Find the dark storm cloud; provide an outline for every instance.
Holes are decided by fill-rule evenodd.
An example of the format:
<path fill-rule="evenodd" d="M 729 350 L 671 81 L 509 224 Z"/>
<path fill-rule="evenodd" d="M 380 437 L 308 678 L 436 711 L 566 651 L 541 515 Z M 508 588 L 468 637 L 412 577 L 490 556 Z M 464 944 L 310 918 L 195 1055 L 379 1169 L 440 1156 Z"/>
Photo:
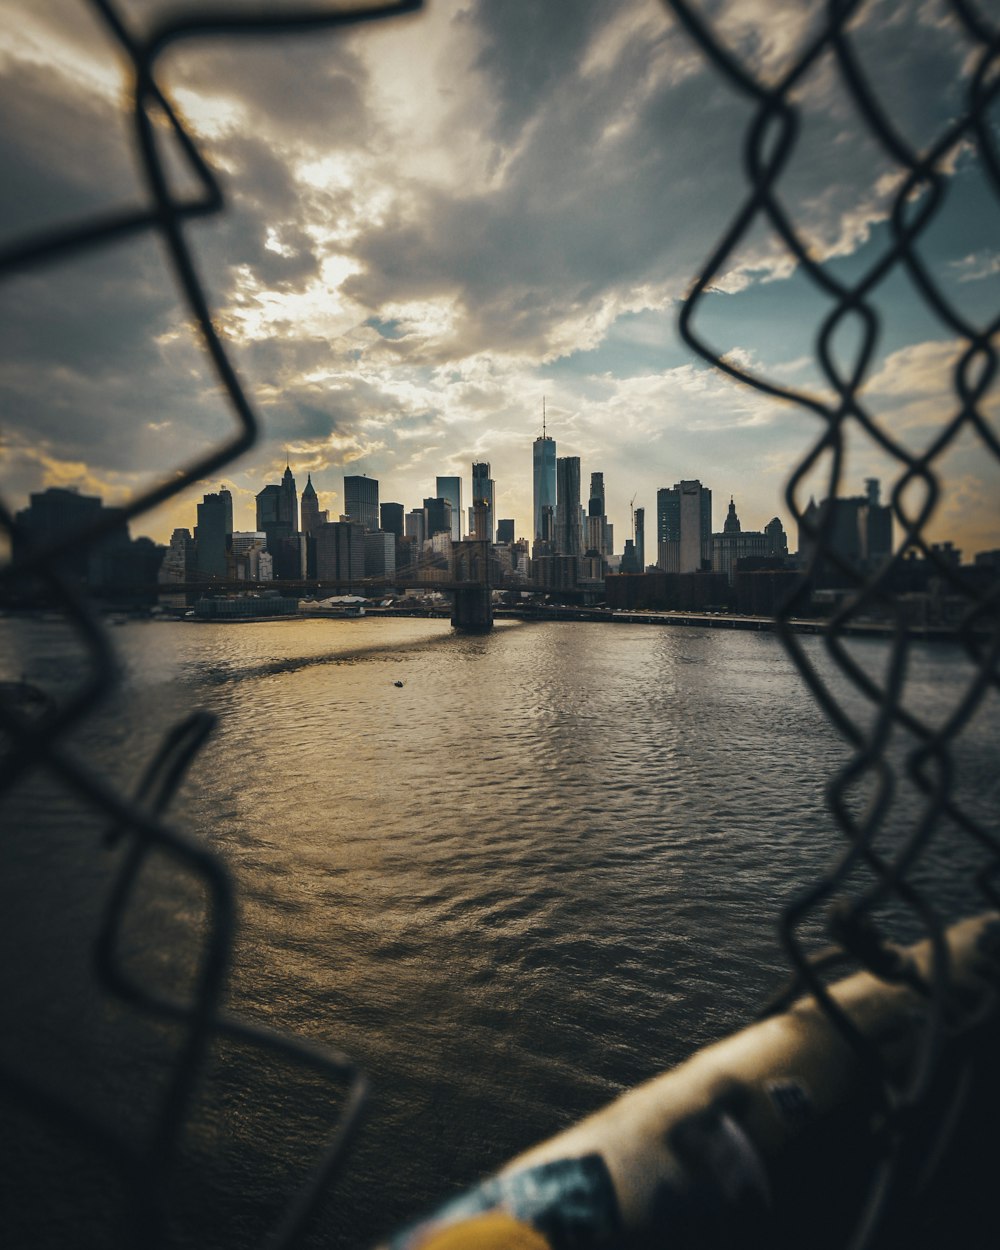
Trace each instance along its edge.
<path fill-rule="evenodd" d="M 183 320 L 170 272 L 156 243 L 145 236 L 109 244 L 7 280 L 0 290 L 0 313 L 5 329 L 0 351 L 0 403 L 9 435 L 49 447 L 68 459 L 92 460 L 115 471 L 142 467 L 145 422 L 186 419 L 195 432 L 204 375 L 192 379 L 193 351 L 185 369 L 168 368 L 158 340 Z M 7 242 L 56 226 L 79 225 L 108 212 L 141 205 L 145 201 L 135 170 L 128 123 L 121 109 L 103 93 L 49 67 L 10 60 L 0 81 L 0 149 L 5 191 L 0 208 L 0 235 Z"/>
<path fill-rule="evenodd" d="M 184 88 L 239 104 L 252 133 L 264 131 L 280 149 L 364 147 L 372 138 L 371 120 L 365 99 L 366 73 L 356 53 L 346 43 L 342 34 L 317 32 L 306 38 L 298 36 L 251 41 L 241 40 L 225 44 L 181 46 L 167 65 L 167 79 L 175 89 Z"/>
<path fill-rule="evenodd" d="M 127 243 L 98 256 L 66 262 L 52 271 L 8 282 L 0 293 L 0 315 L 9 329 L 0 359 L 0 403 L 11 427 L 57 450 L 60 456 L 91 461 L 117 471 L 163 467 L 147 464 L 146 423 L 170 421 L 174 429 L 173 463 L 188 459 L 202 443 L 209 412 L 222 412 L 222 403 L 211 394 L 214 383 L 191 334 L 182 328 L 182 313 L 158 248 L 149 239 Z"/>
<path fill-rule="evenodd" d="M 0 238 L 6 243 L 55 225 L 65 225 L 103 211 L 141 202 L 125 119 L 113 104 L 81 86 L 54 74 L 50 68 L 29 63 L 9 62 L 0 78 L 0 168 L 3 172 L 0 196 Z"/>
<path fill-rule="evenodd" d="M 595 31 L 615 16 L 603 0 L 574 0 L 570 3 L 539 3 L 535 0 L 508 0 L 504 3 L 478 4 L 464 11 L 460 19 L 473 25 L 480 50 L 475 65 L 484 73 L 498 101 L 495 139 L 502 144 L 512 143 L 566 78 L 573 76 Z"/>
<path fill-rule="evenodd" d="M 0 399 L 8 432 L 64 459 L 99 464 L 104 472 L 158 471 L 191 458 L 205 443 L 206 429 L 218 436 L 232 426 L 194 334 L 187 331 L 172 272 L 157 241 L 149 234 L 107 246 L 7 282 L 0 291 L 0 311 L 7 331 L 0 353 Z M 106 97 L 51 68 L 11 60 L 0 83 L 0 157 L 5 174 L 0 229 L 5 240 L 52 225 L 85 222 L 96 213 L 143 203 L 127 116 Z M 251 131 L 221 138 L 210 155 L 223 160 L 228 212 L 189 227 L 211 304 L 217 308 L 233 298 L 241 269 L 251 269 L 260 285 L 277 290 L 300 289 L 315 277 L 319 265 L 311 238 L 301 225 L 302 199 L 279 144 Z M 282 119 L 291 129 L 322 122 L 317 96 L 352 104 L 335 110 L 343 121 L 350 113 L 352 134 L 361 135 L 355 87 L 346 91 L 344 74 L 335 74 L 321 89 L 289 91 Z M 248 96 L 266 78 L 258 49 L 244 60 L 242 78 L 235 54 L 219 58 Z M 331 426 L 329 413 L 299 416 L 291 403 L 282 412 L 293 434 L 314 437 Z M 171 429 L 170 446 L 150 446 L 150 423 Z M 276 382 L 287 375 L 288 363 L 273 370 Z"/>
<path fill-rule="evenodd" d="M 396 216 L 361 239 L 355 250 L 365 269 L 346 283 L 347 292 L 372 309 L 387 300 L 425 299 L 437 294 L 457 294 L 466 316 L 460 335 L 465 350 L 543 348 L 562 320 L 640 282 L 665 283 L 692 269 L 692 241 L 705 247 L 726 219 L 721 207 L 738 193 L 734 129 L 741 116 L 728 97 L 709 88 L 702 74 L 652 90 L 618 130 L 609 133 L 636 81 L 648 74 L 657 49 L 638 39 L 627 43 L 615 64 L 583 78 L 566 67 L 561 104 L 552 107 L 509 163 L 502 186 L 468 196 L 435 186 L 409 187 Z M 440 345 L 443 355 L 456 349 L 451 343 Z"/>
<path fill-rule="evenodd" d="M 364 269 L 346 282 L 345 291 L 373 311 L 386 301 L 453 299 L 461 309 L 462 325 L 453 341 L 402 339 L 395 349 L 400 358 L 438 359 L 484 350 L 565 350 L 564 323 L 624 298 L 644 286 L 679 298 L 749 193 L 743 170 L 742 140 L 753 119 L 753 107 L 696 58 L 689 41 L 664 18 L 658 36 L 654 22 L 616 39 L 612 54 L 581 70 L 582 59 L 602 44 L 601 5 L 535 6 L 524 4 L 478 6 L 462 15 L 483 41 L 477 64 L 490 83 L 496 107 L 476 115 L 484 139 L 517 140 L 498 183 L 473 192 L 432 183 L 408 185 L 391 218 L 359 240 L 354 251 Z M 829 56 L 803 86 L 804 129 L 780 183 L 781 200 L 817 256 L 850 253 L 890 211 L 894 185 L 881 179 L 899 169 L 862 125 Z M 870 24 L 851 36 L 864 53 L 888 112 L 917 137 L 929 137 L 962 92 L 958 71 L 968 47 L 954 27 L 921 26 L 911 14 L 908 60 L 900 68 L 899 37 L 890 7 L 881 4 Z M 750 21 L 732 28 L 741 7 L 722 4 L 716 14 L 737 52 L 754 65 L 787 66 L 809 33 L 808 25 L 767 45 Z M 795 266 L 776 236 L 762 227 L 732 260 L 745 271 L 738 285 Z M 913 66 L 930 82 L 943 84 L 941 92 L 914 91 Z M 874 70 L 885 63 L 885 80 Z"/>

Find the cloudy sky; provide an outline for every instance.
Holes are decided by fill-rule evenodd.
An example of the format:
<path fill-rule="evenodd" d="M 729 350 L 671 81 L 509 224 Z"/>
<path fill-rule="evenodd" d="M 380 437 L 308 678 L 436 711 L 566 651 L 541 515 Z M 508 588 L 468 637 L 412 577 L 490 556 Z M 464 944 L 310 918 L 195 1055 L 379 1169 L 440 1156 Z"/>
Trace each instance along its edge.
<path fill-rule="evenodd" d="M 783 484 L 822 430 L 814 412 L 758 394 L 702 363 L 678 338 L 679 303 L 747 195 L 741 149 L 753 107 L 710 67 L 659 0 L 431 0 L 421 16 L 325 34 L 183 41 L 160 61 L 161 80 L 223 181 L 227 210 L 187 227 L 218 322 L 264 424 L 260 443 L 235 465 L 131 527 L 165 541 L 175 525 L 192 526 L 199 495 L 224 483 L 234 492 L 237 528 L 253 528 L 253 496 L 290 461 L 301 490 L 308 472 L 331 515 L 341 512 L 344 472 L 378 477 L 382 498 L 417 507 L 442 473 L 470 478 L 473 459 L 492 462 L 498 511 L 531 536 L 531 441 L 540 432 L 543 396 L 559 455 L 580 455 L 585 492 L 591 471 L 603 471 L 618 550 L 628 533 L 631 498 L 654 525 L 656 488 L 698 477 L 714 491 L 716 529 L 733 494 L 745 528 L 760 528 L 777 513 L 790 528 Z M 117 503 L 232 433 L 233 420 L 194 337 L 158 241 L 143 236 L 19 276 L 0 288 L 4 331 L 0 345 L 0 488 L 16 508 L 45 485 L 73 485 Z M 145 202 L 128 116 L 126 71 L 106 33 L 83 0 L 9 0 L 0 46 L 1 239 Z M 813 257 L 850 282 L 872 269 L 892 246 L 888 221 L 901 170 L 867 135 L 827 54 L 799 85 L 802 129 L 779 194 Z M 831 398 L 815 361 L 815 333 L 831 306 L 763 225 L 749 233 L 703 300 L 697 327 L 730 360 L 783 386 Z M 925 149 L 960 112 L 978 51 L 940 2 L 861 3 L 849 35 L 885 110 L 910 144 Z M 864 402 L 893 438 L 919 451 L 958 407 L 951 373 L 963 345 L 954 327 L 931 315 L 901 273 L 877 288 L 881 335 L 865 375 Z M 969 137 L 942 157 L 946 199 L 920 250 L 941 291 L 979 328 L 998 313 L 1000 205 Z M 796 0 L 716 0 L 705 5 L 732 52 L 770 81 L 790 64 L 827 6 Z M 971 552 L 1000 545 L 997 464 L 967 432 L 939 463 L 945 492 L 931 531 Z M 900 472 L 860 429 L 847 446 L 848 494 L 874 473 L 887 488 Z M 169 7 L 152 0 L 132 0 L 123 9 L 140 31 Z M 839 367 L 849 373 L 858 344 L 850 324 L 834 340 Z M 804 489 L 826 494 L 820 473 Z"/>

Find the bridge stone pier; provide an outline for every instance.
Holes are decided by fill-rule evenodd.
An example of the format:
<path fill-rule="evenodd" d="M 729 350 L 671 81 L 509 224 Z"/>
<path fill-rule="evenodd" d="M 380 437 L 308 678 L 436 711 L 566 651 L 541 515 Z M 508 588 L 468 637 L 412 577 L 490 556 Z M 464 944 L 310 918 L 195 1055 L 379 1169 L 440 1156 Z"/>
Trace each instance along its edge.
<path fill-rule="evenodd" d="M 485 632 L 493 627 L 492 599 L 489 587 L 470 586 L 457 588 L 453 592 L 453 605 L 451 623 L 456 630 L 467 632 Z"/>
<path fill-rule="evenodd" d="M 485 632 L 493 627 L 492 595 L 490 581 L 490 543 L 473 538 L 452 544 L 454 571 L 453 607 L 451 621 L 453 628 L 465 632 Z"/>

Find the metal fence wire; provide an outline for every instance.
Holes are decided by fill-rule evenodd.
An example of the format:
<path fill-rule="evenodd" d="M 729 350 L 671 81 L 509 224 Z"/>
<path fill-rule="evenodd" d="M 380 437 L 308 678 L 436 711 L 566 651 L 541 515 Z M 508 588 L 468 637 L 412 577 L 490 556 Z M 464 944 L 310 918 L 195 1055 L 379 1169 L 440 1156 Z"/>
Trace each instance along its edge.
<path fill-rule="evenodd" d="M 996 378 L 998 316 L 978 326 L 945 294 L 923 249 L 927 233 L 955 191 L 946 170 L 958 150 L 974 149 L 993 196 L 1000 199 L 1000 154 L 990 113 L 1000 87 L 1000 26 L 967 0 L 945 5 L 974 50 L 962 107 L 927 151 L 916 151 L 885 110 L 858 53 L 852 25 L 867 6 L 860 0 L 829 0 L 816 31 L 781 77 L 768 82 L 732 52 L 703 10 L 682 0 L 667 0 L 668 9 L 748 108 L 742 161 L 748 190 L 723 238 L 693 284 L 680 316 L 681 333 L 693 351 L 740 383 L 797 406 L 816 423 L 816 440 L 787 483 L 786 505 L 811 542 L 811 568 L 828 561 L 852 590 L 823 627 L 826 654 L 873 713 L 862 719 L 834 691 L 791 625 L 792 599 L 777 615 L 782 643 L 822 710 L 852 750 L 849 761 L 828 783 L 828 803 L 844 841 L 837 863 L 786 909 L 780 926 L 793 983 L 776 1007 L 802 992 L 813 996 L 866 1068 L 882 1096 L 881 1165 L 855 1222 L 855 1245 L 873 1241 L 889 1208 L 918 1185 L 950 1118 L 936 1101 L 933 1124 L 922 1113 L 940 1077 L 945 1038 L 955 1029 L 943 919 L 929 891 L 914 884 L 914 870 L 943 829 L 979 847 L 983 868 L 975 883 L 986 908 L 997 908 L 998 839 L 956 799 L 953 781 L 962 734 L 998 679 L 1000 585 L 971 581 L 926 539 L 926 529 L 941 498 L 940 462 L 960 437 L 977 439 L 984 458 L 1000 465 L 1000 447 L 985 407 Z M 64 573 L 67 559 L 98 543 L 118 516 L 29 552 L 0 571 L 3 588 L 40 580 L 77 636 L 85 658 L 79 683 L 59 704 L 31 709 L 15 689 L 3 691 L 0 799 L 33 771 L 56 780 L 109 823 L 109 841 L 126 847 L 96 938 L 95 959 L 102 988 L 129 1009 L 175 1022 L 182 1037 L 147 1139 L 137 1147 L 21 1071 L 0 1070 L 0 1086 L 9 1102 L 100 1156 L 119 1174 L 128 1205 L 128 1245 L 155 1246 L 163 1237 L 167 1183 L 210 1051 L 222 1038 L 234 1039 L 320 1073 L 347 1094 L 329 1145 L 267 1244 L 293 1245 L 341 1167 L 365 1096 L 365 1078 L 346 1056 L 249 1023 L 225 1010 L 221 997 L 233 939 L 233 885 L 225 864 L 197 838 L 168 824 L 166 808 L 213 723 L 205 712 L 190 716 L 168 734 L 134 794 L 124 793 L 80 764 L 66 744 L 113 691 L 117 667 L 109 634 L 81 588 Z M 89 0 L 131 70 L 134 136 L 146 185 L 146 203 L 131 210 L 22 239 L 0 252 L 0 273 L 5 279 L 150 233 L 163 242 L 184 300 L 234 416 L 234 433 L 184 469 L 172 469 L 124 508 L 124 519 L 137 517 L 229 464 L 254 442 L 259 424 L 218 332 L 185 231 L 192 221 L 225 208 L 217 176 L 173 107 L 159 72 L 164 52 L 178 44 L 358 25 L 416 10 L 417 0 L 332 12 L 311 8 L 248 16 L 235 9 L 178 9 L 144 37 L 133 32 L 123 4 Z M 802 118 L 796 90 L 821 60 L 834 68 L 864 130 L 899 173 L 886 245 L 868 269 L 849 282 L 816 259 L 781 200 L 782 178 L 796 149 Z M 707 342 L 698 325 L 702 301 L 750 233 L 765 223 L 830 307 L 816 334 L 815 360 L 835 399 L 827 402 L 750 371 Z M 903 273 L 942 329 L 963 346 L 949 378 L 955 401 L 925 451 L 913 453 L 866 404 L 864 385 L 879 331 L 876 292 Z M 143 864 L 152 853 L 167 856 L 204 882 L 211 915 L 191 996 L 171 997 L 131 977 L 121 953 L 122 933 Z M 966 607 L 957 632 L 973 673 L 948 720 L 932 726 L 907 707 L 905 696 L 911 635 L 892 579 L 909 553 L 918 553 Z M 914 1056 L 905 1075 L 892 1074 L 827 990 L 827 969 L 849 960 L 890 982 L 915 976 L 884 919 L 887 902 L 902 910 L 933 946 L 932 973 L 920 986 L 926 1003 Z M 861 437 L 879 448 L 896 466 L 891 508 L 903 539 L 890 561 L 871 573 L 838 555 L 831 512 L 807 513 L 800 491 L 822 471 L 829 499 L 842 496 L 842 470 L 849 439 Z M 851 652 L 845 631 L 875 605 L 893 622 L 885 679 L 873 679 Z M 901 767 L 923 798 L 918 821 L 900 833 L 893 814 L 900 766 L 889 753 L 890 737 L 901 730 L 914 744 Z M 199 190 L 182 195 L 167 172 L 166 145 L 178 149 Z M 839 365 L 833 339 L 849 323 L 861 330 L 853 367 Z M 832 944 L 817 954 L 802 930 L 814 932 L 819 915 Z M 16 525 L 11 505 L 0 502 L 0 523 L 13 539 Z M 965 1086 L 955 1072 L 946 1084 L 955 1103 Z"/>

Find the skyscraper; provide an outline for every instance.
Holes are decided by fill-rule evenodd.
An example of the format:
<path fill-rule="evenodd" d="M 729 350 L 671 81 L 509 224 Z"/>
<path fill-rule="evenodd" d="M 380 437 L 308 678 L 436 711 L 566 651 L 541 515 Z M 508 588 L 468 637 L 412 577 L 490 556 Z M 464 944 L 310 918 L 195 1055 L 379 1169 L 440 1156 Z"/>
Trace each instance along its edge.
<path fill-rule="evenodd" d="M 320 522 L 320 513 L 318 497 L 312 484 L 310 474 L 307 478 L 307 484 L 302 493 L 301 500 L 301 531 L 306 534 L 311 534 Z"/>
<path fill-rule="evenodd" d="M 535 539 L 543 539 L 543 512 L 546 507 L 551 507 L 554 513 L 557 501 L 556 484 L 556 443 L 545 431 L 544 406 L 543 408 L 543 434 L 535 440 L 533 446 L 533 531 Z"/>
<path fill-rule="evenodd" d="M 556 464 L 556 506 L 555 543 L 557 554 L 579 556 L 582 552 L 580 487 L 580 457 L 557 457 Z"/>
<path fill-rule="evenodd" d="M 472 467 L 472 505 L 474 510 L 478 503 L 485 503 L 487 508 L 486 521 L 488 532 L 484 535 L 477 534 L 478 538 L 494 542 L 494 504 L 495 484 L 490 475 L 490 464 L 486 462 L 474 463 Z"/>
<path fill-rule="evenodd" d="M 498 519 L 497 524 L 496 541 L 500 544 L 513 544 L 515 539 L 515 523 L 514 519 Z"/>
<path fill-rule="evenodd" d="M 364 534 L 364 560 L 366 577 L 382 577 L 391 578 L 395 572 L 395 536 L 390 532 L 378 531 Z"/>
<path fill-rule="evenodd" d="M 286 462 L 286 468 L 282 477 L 281 486 L 281 513 L 279 519 L 290 523 L 291 533 L 298 532 L 298 507 L 296 486 L 295 481 L 290 469 L 290 465 Z"/>
<path fill-rule="evenodd" d="M 268 483 L 256 497 L 256 530 L 266 534 L 266 548 L 282 569 L 284 565 L 278 554 L 283 541 L 290 538 L 293 532 L 292 522 L 288 517 L 288 496 L 281 485 Z"/>
<path fill-rule="evenodd" d="M 172 533 L 169 545 L 159 570 L 158 579 L 160 583 L 176 582 L 181 583 L 194 579 L 196 564 L 194 541 L 187 528 L 175 528 Z"/>
<path fill-rule="evenodd" d="M 644 507 L 634 509 L 634 533 L 635 555 L 639 573 L 644 573 L 646 568 L 645 559 L 644 528 Z"/>
<path fill-rule="evenodd" d="M 418 553 L 426 537 L 426 525 L 424 509 L 412 509 L 405 514 L 404 521 L 405 537 L 411 538 L 415 541 Z"/>
<path fill-rule="evenodd" d="M 866 495 L 825 499 L 818 507 L 812 498 L 800 518 L 798 540 L 800 557 L 807 562 L 812 561 L 816 542 L 815 531 L 825 530 L 826 549 L 855 570 L 869 570 L 878 567 L 892 555 L 892 508 L 880 503 L 880 484 L 874 477 L 865 481 Z M 833 560 L 823 557 L 814 572 L 820 586 L 847 586 L 856 578 Z"/>
<path fill-rule="evenodd" d="M 445 499 L 450 503 L 452 522 L 451 535 L 452 541 L 460 541 L 462 536 L 462 485 L 460 476 L 437 476 L 436 481 L 436 497 Z"/>
<path fill-rule="evenodd" d="M 317 574 L 320 579 L 335 581 L 339 580 L 350 581 L 359 580 L 365 576 L 365 531 L 360 524 L 349 522 L 330 522 L 320 525 L 315 533 Z"/>
<path fill-rule="evenodd" d="M 673 488 L 663 488 L 657 491 L 657 566 L 665 572 L 691 572 L 710 567 L 712 555 L 711 506 L 711 491 L 696 480 L 678 482 Z"/>
<path fill-rule="evenodd" d="M 427 539 L 433 538 L 437 533 L 447 533 L 450 537 L 453 532 L 453 518 L 449 501 L 444 498 L 424 498 L 423 503 L 425 521 L 424 532 Z"/>
<path fill-rule="evenodd" d="M 362 525 L 366 531 L 374 531 L 379 529 L 379 484 L 377 480 L 363 475 L 344 475 L 344 504 L 345 514 L 350 520 Z"/>
<path fill-rule="evenodd" d="M 404 535 L 404 505 L 396 502 L 387 502 L 380 505 L 380 515 L 381 529 L 401 539 Z"/>
<path fill-rule="evenodd" d="M 276 484 L 268 484 L 256 495 L 256 527 L 258 531 L 265 531 L 269 525 L 276 524 L 280 522 L 281 502 L 281 487 Z"/>
<path fill-rule="evenodd" d="M 603 472 L 593 472 L 591 476 L 590 491 L 587 513 L 587 527 L 584 542 L 587 550 L 596 552 L 600 556 L 607 556 L 607 523 Z"/>
<path fill-rule="evenodd" d="M 206 494 L 197 506 L 197 521 L 194 538 L 196 550 L 196 564 L 199 575 L 220 578 L 225 578 L 227 574 L 227 557 L 231 547 L 231 537 L 233 530 L 233 510 L 231 493 L 223 487 L 217 494 Z"/>

